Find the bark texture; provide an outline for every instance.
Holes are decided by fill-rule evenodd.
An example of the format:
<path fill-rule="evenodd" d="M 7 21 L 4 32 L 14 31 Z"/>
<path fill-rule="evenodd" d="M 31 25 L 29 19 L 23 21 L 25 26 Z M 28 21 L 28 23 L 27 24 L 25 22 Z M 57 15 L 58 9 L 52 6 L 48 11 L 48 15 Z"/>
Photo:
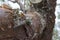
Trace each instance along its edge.
<path fill-rule="evenodd" d="M 26 35 L 29 33 L 30 30 L 33 36 L 32 29 L 28 26 L 27 25 L 28 31 L 26 33 L 26 30 L 25 25 L 23 25 L 19 27 L 12 29 L 9 30 L 9 29 L 5 32 L 2 31 L 2 32 L 1 31 L 0 29 L 1 34 L 2 33 L 2 37 L 0 33 L 0 40 L 52 40 L 52 35 L 55 22 L 55 16 L 54 11 L 55 13 L 56 0 L 49 0 L 49 4 L 51 5 L 52 9 L 51 10 L 47 10 L 49 9 L 47 8 L 48 6 L 48 5 L 45 1 L 44 6 L 44 7 L 47 6 L 46 8 L 43 8 L 43 10 L 47 12 L 47 17 L 46 15 L 47 20 L 46 18 L 47 23 L 45 29 L 44 29 L 42 34 L 35 38 L 34 39 L 28 38 L 30 36 Z M 39 3 L 36 7 L 38 7 L 38 9 L 41 9 L 43 5 L 41 4 L 43 3 Z M 34 5 L 35 5 L 35 4 L 34 3 Z"/>
<path fill-rule="evenodd" d="M 41 38 L 38 40 L 52 40 L 52 35 L 55 22 L 55 13 L 53 12 L 55 12 L 56 0 L 49 0 L 50 3 L 53 8 L 53 9 L 48 12 L 47 17 L 47 26 L 44 31 Z M 50 18 L 50 16 L 51 16 L 51 17 Z"/>

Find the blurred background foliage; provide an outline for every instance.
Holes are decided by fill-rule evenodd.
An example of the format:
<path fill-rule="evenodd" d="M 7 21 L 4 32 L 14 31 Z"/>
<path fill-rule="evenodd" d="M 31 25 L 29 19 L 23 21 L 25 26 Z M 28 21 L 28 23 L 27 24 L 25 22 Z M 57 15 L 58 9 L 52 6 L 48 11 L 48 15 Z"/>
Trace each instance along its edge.
<path fill-rule="evenodd" d="M 55 26 L 53 32 L 53 36 L 52 40 L 60 40 L 60 0 L 57 0 L 56 3 L 56 8 L 55 13 L 56 17 L 55 22 Z"/>

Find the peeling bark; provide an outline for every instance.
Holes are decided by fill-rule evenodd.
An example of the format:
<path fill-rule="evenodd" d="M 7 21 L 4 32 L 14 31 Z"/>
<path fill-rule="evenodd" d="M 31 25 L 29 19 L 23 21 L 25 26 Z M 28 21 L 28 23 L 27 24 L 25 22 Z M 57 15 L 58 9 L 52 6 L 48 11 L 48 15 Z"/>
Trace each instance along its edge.
<path fill-rule="evenodd" d="M 49 0 L 49 3 L 51 8 L 49 11 L 49 6 L 48 6 L 48 3 L 46 1 L 44 3 L 41 2 L 42 3 L 34 4 L 34 6 L 36 6 L 35 8 L 37 12 L 37 8 L 39 9 L 42 9 L 42 12 L 43 10 L 46 11 L 47 14 L 46 14 L 46 22 L 47 24 L 46 24 L 46 27 L 44 29 L 41 35 L 38 35 L 38 37 L 34 38 L 34 39 L 28 38 L 29 36 L 28 36 L 29 34 L 28 33 L 31 32 L 32 33 L 32 36 L 34 32 L 33 33 L 31 27 L 25 25 L 23 25 L 13 29 L 7 30 L 6 32 L 2 32 L 3 35 L 5 34 L 5 36 L 9 36 L 9 37 L 5 37 L 3 38 L 3 36 L 2 36 L 2 39 L 0 35 L 0 40 L 52 40 L 52 32 L 53 32 L 54 24 L 55 24 L 55 14 L 54 13 L 55 12 L 56 0 Z M 10 37 L 9 34 L 14 35 Z M 26 27 L 28 28 L 28 31 L 26 30 Z M 41 10 L 38 11 L 39 13 Z M 44 6 L 45 8 L 42 7 Z M 2 31 L 0 30 L 0 32 Z M 45 4 L 43 5 L 43 4 Z M 38 7 L 36 8 L 36 7 Z M 37 6 L 36 5 L 37 5 Z M 37 17 L 36 17 L 37 18 Z M 8 35 L 7 35 L 8 34 Z M 27 34 L 28 34 L 28 35 Z"/>

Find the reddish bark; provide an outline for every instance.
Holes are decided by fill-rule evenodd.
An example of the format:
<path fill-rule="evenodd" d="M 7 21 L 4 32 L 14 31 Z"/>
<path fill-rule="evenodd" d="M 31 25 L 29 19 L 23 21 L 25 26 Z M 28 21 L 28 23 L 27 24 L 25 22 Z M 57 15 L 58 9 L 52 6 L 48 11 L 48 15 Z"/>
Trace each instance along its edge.
<path fill-rule="evenodd" d="M 46 16 L 47 20 L 46 18 L 47 24 L 45 29 L 44 29 L 42 34 L 38 36 L 40 37 L 32 39 L 35 40 L 52 40 L 52 34 L 55 22 L 55 16 L 54 11 L 55 13 L 56 0 L 49 0 L 50 4 L 53 9 L 52 9 L 48 11 L 47 12 L 47 18 Z M 16 28 L 12 30 L 12 29 L 5 31 L 7 32 L 2 32 L 3 35 L 5 34 L 5 35 L 9 36 L 10 34 L 14 36 L 8 37 L 3 38 L 3 36 L 1 36 L 0 35 L 0 40 L 33 40 L 29 38 L 27 38 L 28 36 L 26 32 L 26 30 L 25 25 L 23 25 L 21 26 Z M 30 30 L 28 31 L 32 31 L 28 25 L 27 28 Z M 42 5 L 37 5 L 40 7 L 38 8 L 42 7 Z M 47 5 L 47 6 L 49 5 L 45 4 L 43 5 Z M 45 10 L 49 9 L 47 8 L 48 9 L 43 9 Z M 0 32 L 1 32 L 1 31 L 0 30 Z M 9 35 L 7 35 L 7 34 L 8 34 Z M 2 37 L 2 38 L 1 39 L 1 37 Z"/>

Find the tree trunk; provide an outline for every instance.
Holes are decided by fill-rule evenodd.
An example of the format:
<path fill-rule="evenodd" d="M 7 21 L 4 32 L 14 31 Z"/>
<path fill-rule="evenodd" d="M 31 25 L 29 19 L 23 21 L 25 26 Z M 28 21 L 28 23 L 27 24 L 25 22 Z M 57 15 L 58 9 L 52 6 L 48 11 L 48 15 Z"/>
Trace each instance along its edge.
<path fill-rule="evenodd" d="M 47 6 L 46 8 L 43 8 L 43 10 L 47 12 L 47 16 L 46 17 L 47 19 L 46 20 L 47 21 L 47 24 L 41 35 L 38 36 L 38 38 L 34 38 L 33 40 L 52 40 L 52 33 L 53 33 L 54 24 L 55 24 L 55 15 L 54 12 L 55 12 L 56 0 L 49 0 L 48 3 L 44 2 L 44 5 L 43 5 L 40 3 L 40 4 L 38 4 L 37 6 L 35 5 L 38 9 L 41 9 L 42 6 L 44 6 L 44 7 Z M 0 40 L 32 40 L 33 39 L 27 38 L 28 36 L 26 32 L 26 28 L 25 28 L 25 25 L 15 28 L 13 30 L 10 30 L 11 31 L 7 30 L 6 32 L 2 32 L 3 35 L 6 34 L 6 36 L 7 36 L 7 33 L 9 37 L 1 36 L 1 34 L 0 34 Z M 32 29 L 31 30 L 29 26 L 26 27 L 28 28 L 28 32 L 33 30 Z M 49 10 L 47 7 L 51 7 L 52 9 Z M 11 36 L 9 36 L 9 33 L 11 33 Z M 48 3 L 50 3 L 48 4 Z M 50 4 L 50 6 L 49 5 Z M 1 32 L 1 31 L 0 31 Z M 32 33 L 33 34 L 33 33 Z M 12 35 L 13 35 L 13 36 Z M 12 36 L 12 37 L 11 37 Z M 4 37 L 4 38 L 3 38 Z"/>
<path fill-rule="evenodd" d="M 55 12 L 56 0 L 49 0 L 50 3 L 53 8 L 53 9 L 48 12 L 47 17 L 47 25 L 44 31 L 43 32 L 42 37 L 38 39 L 41 40 L 52 40 L 52 34 L 53 36 L 52 32 L 53 34 L 53 30 L 55 22 L 55 13 L 53 12 Z M 46 5 L 47 5 L 47 4 L 46 3 Z M 50 16 L 51 16 L 51 17 L 50 18 Z"/>

